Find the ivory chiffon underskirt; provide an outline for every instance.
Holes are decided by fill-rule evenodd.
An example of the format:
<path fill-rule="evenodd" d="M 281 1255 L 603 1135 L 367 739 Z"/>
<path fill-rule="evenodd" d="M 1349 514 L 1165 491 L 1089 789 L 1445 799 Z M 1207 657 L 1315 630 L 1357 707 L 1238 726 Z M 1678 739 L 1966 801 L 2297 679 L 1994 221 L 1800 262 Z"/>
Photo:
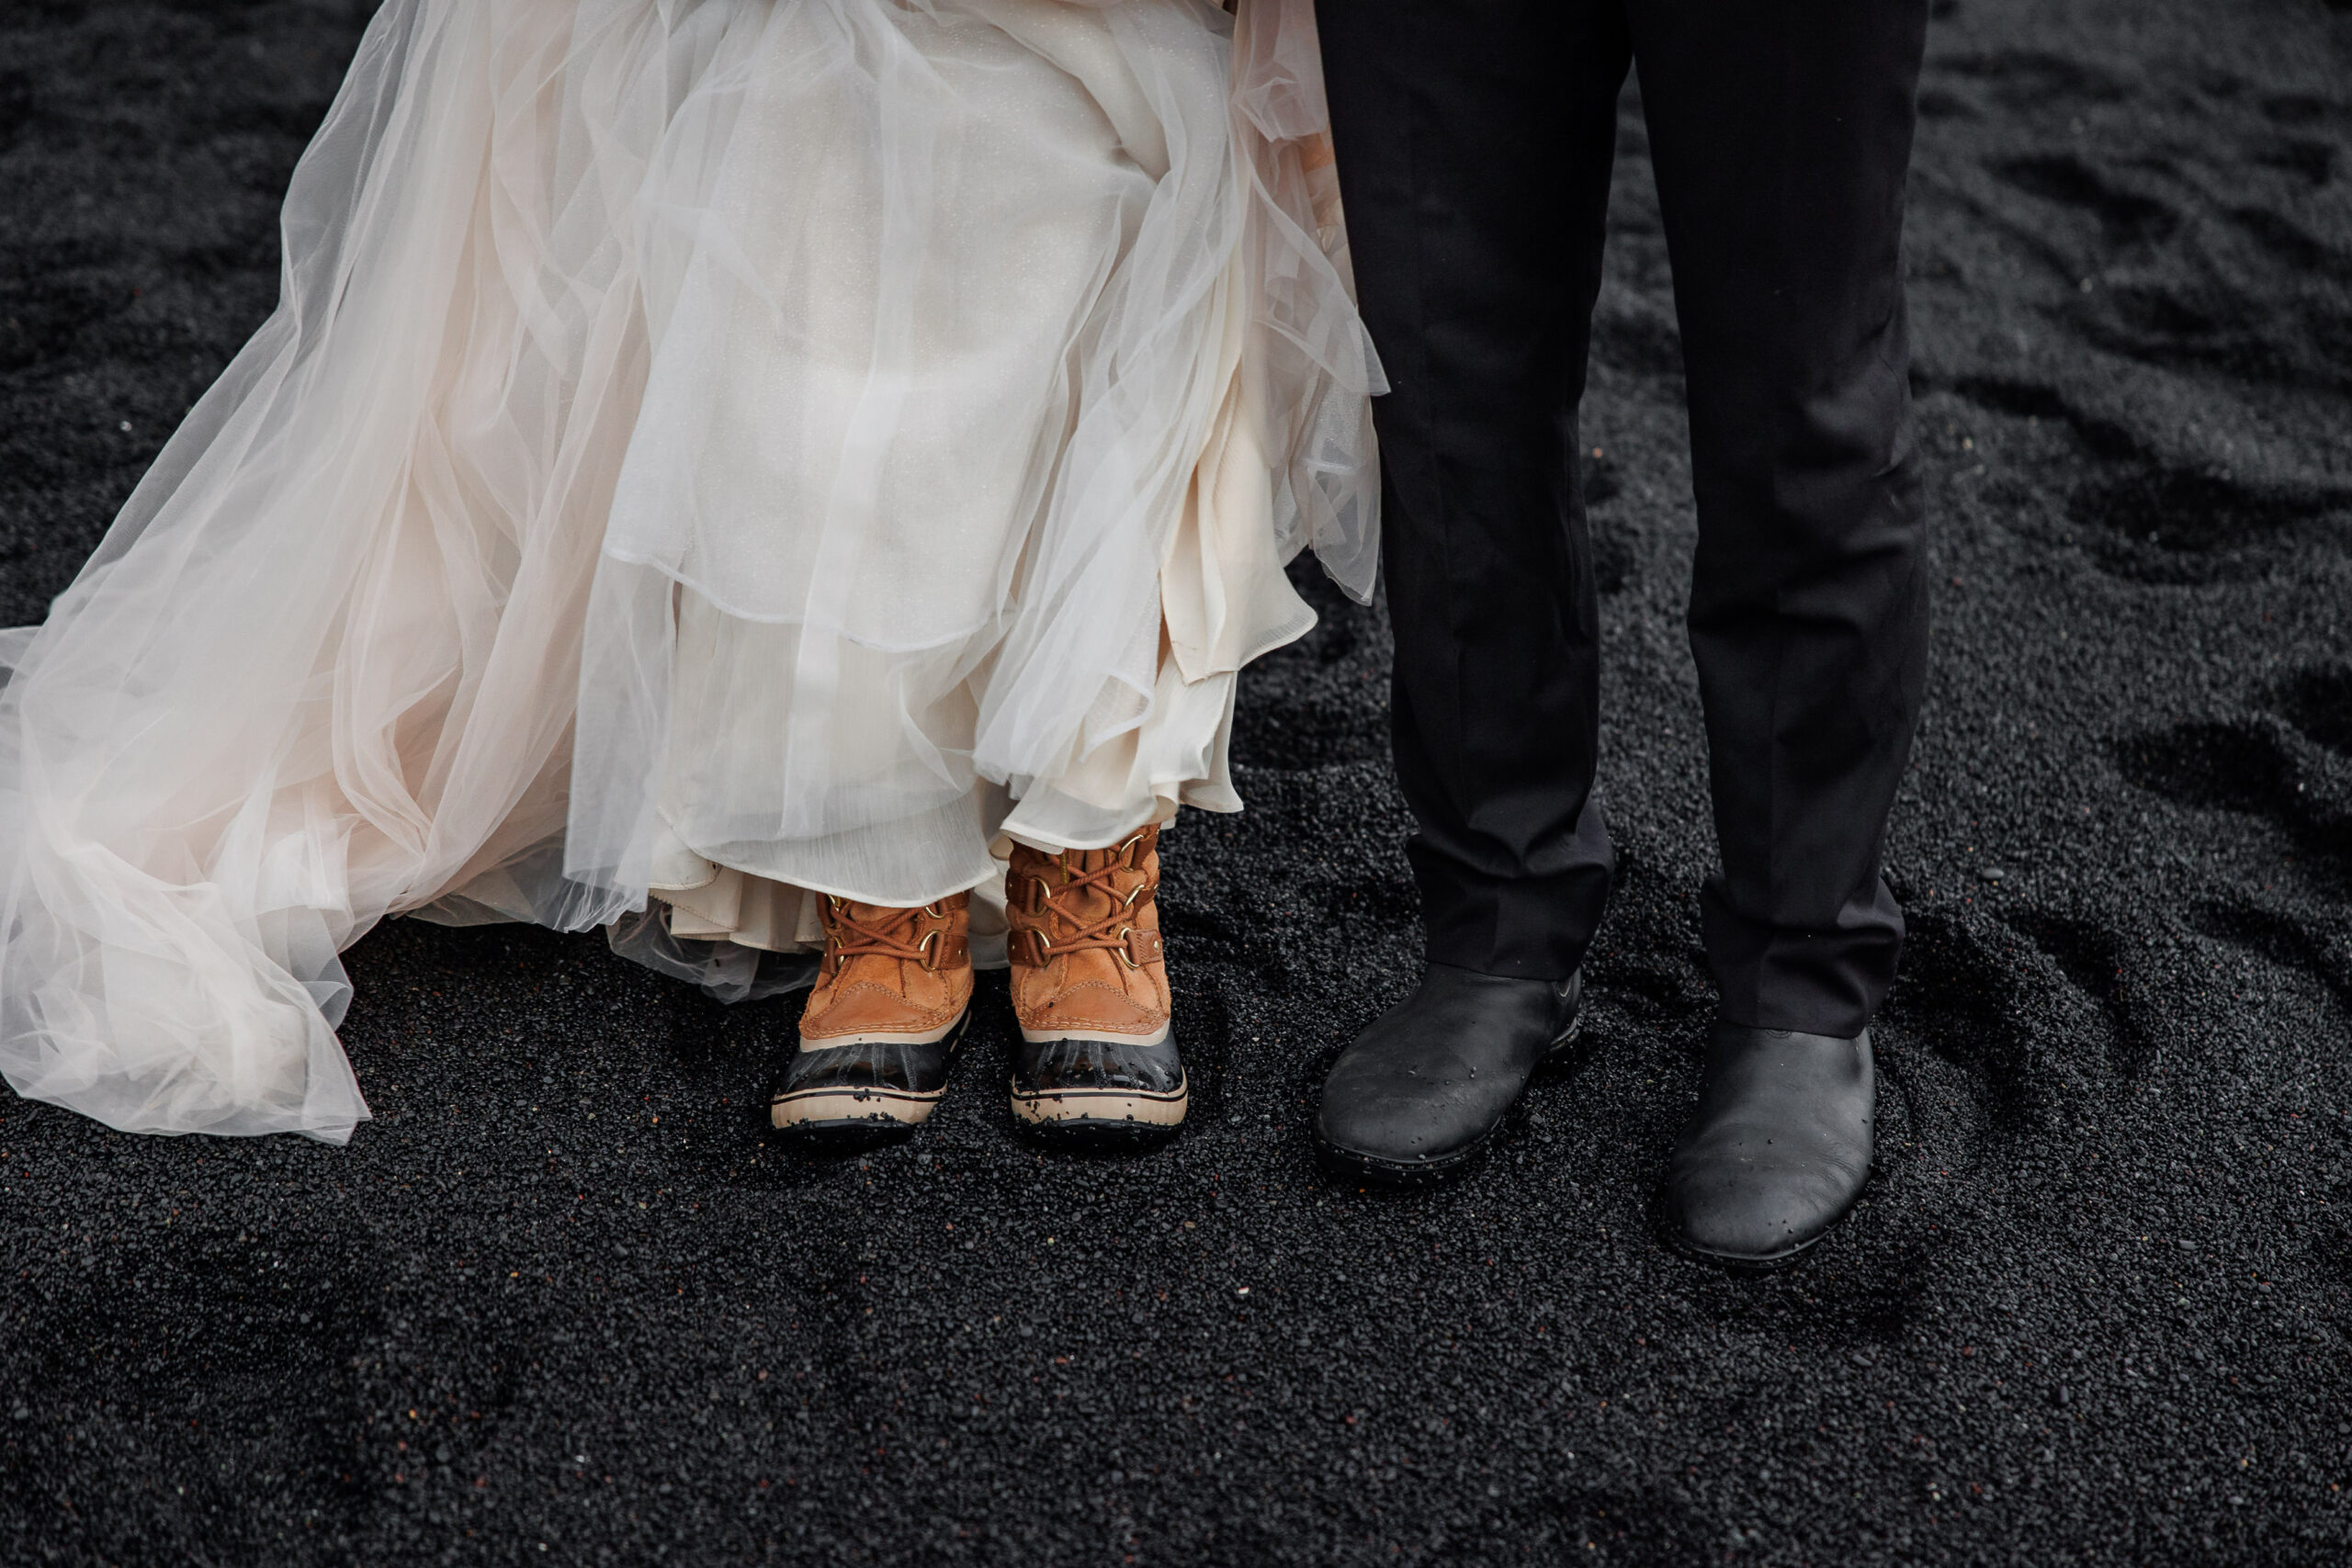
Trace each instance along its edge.
<path fill-rule="evenodd" d="M 1306 546 L 1360 598 L 1372 587 L 1377 489 L 1367 397 L 1382 386 L 1351 298 L 1308 0 L 386 0 L 287 196 L 281 306 L 187 419 L 42 627 L 0 634 L 0 1070 L 17 1089 L 133 1131 L 348 1134 L 368 1110 L 334 1032 L 351 994 L 338 953 L 389 913 L 611 930 L 616 949 L 732 996 L 788 979 L 814 891 L 910 904 L 989 881 L 991 843 L 1103 844 L 1182 804 L 1235 808 L 1225 753 L 1237 671 L 1312 623 L 1282 567 Z"/>
<path fill-rule="evenodd" d="M 1002 786 L 984 780 L 968 795 L 924 816 L 826 840 L 690 841 L 668 816 L 659 824 L 649 886 L 665 912 L 660 928 L 684 944 L 684 969 L 638 950 L 630 954 L 688 977 L 726 999 L 762 994 L 799 982 L 804 971 L 764 962 L 758 953 L 819 952 L 824 940 L 818 906 L 826 895 L 910 908 L 957 892 L 971 892 L 974 962 L 984 968 L 1004 965 L 1006 863 L 1016 841 L 1046 852 L 1107 847 L 1146 825 L 1170 823 L 1182 805 L 1224 813 L 1243 808 L 1231 782 L 1229 747 L 1237 680 L 1230 672 L 1187 682 L 1171 662 L 1164 667 L 1147 721 L 1013 800 Z M 650 947 L 655 931 L 641 927 L 631 933 L 631 949 Z"/>

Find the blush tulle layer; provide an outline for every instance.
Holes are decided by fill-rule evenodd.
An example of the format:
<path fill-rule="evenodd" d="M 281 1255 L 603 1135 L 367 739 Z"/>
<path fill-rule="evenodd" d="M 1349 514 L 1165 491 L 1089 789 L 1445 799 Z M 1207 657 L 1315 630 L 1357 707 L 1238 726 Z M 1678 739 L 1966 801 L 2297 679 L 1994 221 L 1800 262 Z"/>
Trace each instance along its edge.
<path fill-rule="evenodd" d="M 615 930 L 621 951 L 738 995 L 756 985 L 756 954 L 678 942 L 648 889 L 670 888 L 714 936 L 715 892 L 779 884 L 915 901 L 985 877 L 990 836 L 1098 843 L 1183 801 L 1231 809 L 1223 756 L 1235 671 L 1312 622 L 1280 568 L 1306 546 L 1358 597 L 1371 591 L 1377 499 L 1367 400 L 1380 376 L 1351 305 L 1307 0 L 1245 0 L 1237 17 L 1185 0 L 389 0 L 288 192 L 282 303 L 176 434 L 46 624 L 0 637 L 0 1070 L 17 1090 L 136 1131 L 346 1136 L 368 1112 L 334 1031 L 350 994 L 337 954 L 388 913 Z"/>

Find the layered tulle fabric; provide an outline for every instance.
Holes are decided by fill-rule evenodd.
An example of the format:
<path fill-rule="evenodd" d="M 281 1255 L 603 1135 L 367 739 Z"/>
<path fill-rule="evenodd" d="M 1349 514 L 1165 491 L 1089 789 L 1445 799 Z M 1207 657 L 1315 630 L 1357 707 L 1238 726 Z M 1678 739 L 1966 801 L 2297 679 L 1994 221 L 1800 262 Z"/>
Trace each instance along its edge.
<path fill-rule="evenodd" d="M 618 947 L 682 972 L 707 962 L 675 934 L 795 923 L 772 884 L 939 878 L 939 857 L 906 852 L 935 829 L 965 852 L 999 829 L 1072 842 L 1165 796 L 1220 805 L 1233 671 L 1306 625 L 1278 566 L 1307 543 L 1360 597 L 1371 589 L 1376 489 L 1365 400 L 1378 376 L 1349 299 L 1306 0 L 1260 0 L 1237 19 L 1187 0 L 390 0 L 288 193 L 282 305 L 177 433 L 45 626 L 0 638 L 13 677 L 0 695 L 0 1068 L 17 1089 L 133 1130 L 348 1135 L 366 1105 L 333 1032 L 349 994 L 337 953 L 389 912 L 616 928 Z M 700 863 L 707 909 L 672 925 L 647 889 Z"/>

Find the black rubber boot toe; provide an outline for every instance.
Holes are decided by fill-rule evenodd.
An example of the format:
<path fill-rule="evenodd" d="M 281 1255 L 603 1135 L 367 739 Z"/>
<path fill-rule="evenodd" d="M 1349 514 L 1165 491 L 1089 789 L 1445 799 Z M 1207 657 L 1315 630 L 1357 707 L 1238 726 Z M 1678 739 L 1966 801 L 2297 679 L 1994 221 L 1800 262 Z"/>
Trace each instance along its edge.
<path fill-rule="evenodd" d="M 772 1097 L 772 1124 L 803 1143 L 847 1149 L 903 1137 L 930 1117 L 944 1092 L 956 1046 L 969 1020 L 967 1011 L 938 1040 L 928 1042 L 874 1041 L 800 1048 L 788 1063 L 784 1082 Z"/>
<path fill-rule="evenodd" d="M 1017 1122 L 1031 1134 L 1059 1142 L 1112 1145 L 1157 1142 L 1173 1134 L 1186 1115 L 1190 1098 L 1187 1076 L 1172 1034 L 1156 1042 L 1074 1037 L 1017 1042 L 1013 1050 L 1012 1108 Z"/>

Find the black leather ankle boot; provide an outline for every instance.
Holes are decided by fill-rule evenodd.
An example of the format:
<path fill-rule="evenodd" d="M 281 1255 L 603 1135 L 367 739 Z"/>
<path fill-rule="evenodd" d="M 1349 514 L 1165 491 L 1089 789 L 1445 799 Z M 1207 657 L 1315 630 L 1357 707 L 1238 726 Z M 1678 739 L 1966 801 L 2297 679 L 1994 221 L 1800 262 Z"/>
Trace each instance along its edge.
<path fill-rule="evenodd" d="M 1468 1166 L 1541 1064 L 1567 1049 L 1577 1032 L 1582 987 L 1580 973 L 1565 981 L 1502 977 L 1432 963 L 1417 993 L 1368 1026 L 1339 1058 L 1326 1078 L 1316 1126 L 1318 1148 L 1327 1164 L 1353 1178 L 1383 1185 L 1412 1185 L 1439 1180 Z"/>
<path fill-rule="evenodd" d="M 1671 1156 L 1664 1190 L 1666 1218 L 1681 1246 L 1702 1257 L 1736 1267 L 1766 1268 L 1788 1262 L 1816 1242 L 1849 1212 L 1867 1183 L 1872 1158 L 1875 1078 L 1869 1034 L 1849 1039 L 1718 1023 L 1708 1046 L 1697 1106 Z"/>

